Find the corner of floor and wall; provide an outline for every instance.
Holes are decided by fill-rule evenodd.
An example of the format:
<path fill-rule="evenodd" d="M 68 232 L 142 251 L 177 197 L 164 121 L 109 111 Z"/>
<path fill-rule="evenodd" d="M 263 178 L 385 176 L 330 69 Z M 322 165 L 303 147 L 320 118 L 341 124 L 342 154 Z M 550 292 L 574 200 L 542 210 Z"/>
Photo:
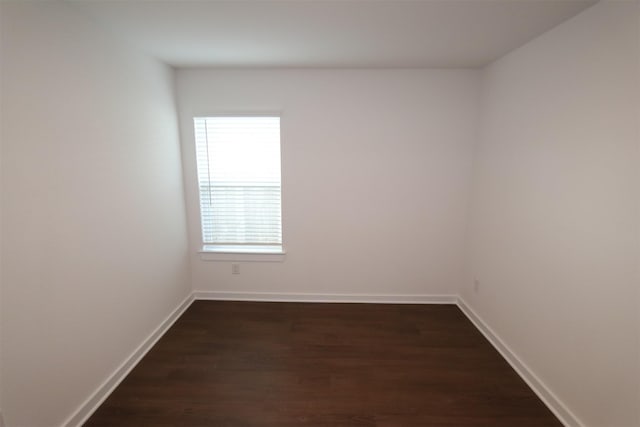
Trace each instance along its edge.
<path fill-rule="evenodd" d="M 557 409 L 569 425 L 602 426 L 640 426 L 638 408 L 640 379 L 638 329 L 640 325 L 638 300 L 639 278 L 638 138 L 639 31 L 637 2 L 603 1 L 486 67 L 482 77 L 481 131 L 475 154 L 466 275 L 460 295 L 505 342 L 561 405 Z"/>
<path fill-rule="evenodd" d="M 190 292 L 185 212 L 172 69 L 134 50 L 63 2 L 4 2 L 0 2 L 1 93 L 2 253 L 1 283 L 2 365 L 2 411 L 6 427 L 44 427 L 68 425 L 81 418 L 77 412 L 92 406 L 86 403 L 114 372 L 125 370 L 124 362 Z"/>
<path fill-rule="evenodd" d="M 0 186 L 2 190 L 0 240 L 0 407 L 6 427 L 79 426 L 195 298 L 223 299 L 456 303 L 566 426 L 639 427 L 640 344 L 640 238 L 639 113 L 640 48 L 638 2 L 605 0 L 480 70 L 384 69 L 171 69 L 128 46 L 63 2 L 0 2 L 1 108 Z M 281 110 L 287 106 L 283 129 L 283 218 L 286 262 L 240 263 L 240 274 L 232 274 L 229 263 L 201 261 L 195 250 L 199 230 L 190 119 L 203 111 Z M 389 176 L 378 176 L 382 166 Z"/>

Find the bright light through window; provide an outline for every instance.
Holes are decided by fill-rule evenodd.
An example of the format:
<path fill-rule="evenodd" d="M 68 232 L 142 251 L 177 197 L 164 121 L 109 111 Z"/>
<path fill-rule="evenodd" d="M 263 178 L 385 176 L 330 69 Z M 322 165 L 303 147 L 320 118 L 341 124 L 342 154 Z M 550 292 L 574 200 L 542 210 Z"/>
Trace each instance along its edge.
<path fill-rule="evenodd" d="M 202 228 L 203 245 L 262 246 L 282 246 L 281 218 L 280 139 L 280 117 L 199 117 L 194 119 Z"/>

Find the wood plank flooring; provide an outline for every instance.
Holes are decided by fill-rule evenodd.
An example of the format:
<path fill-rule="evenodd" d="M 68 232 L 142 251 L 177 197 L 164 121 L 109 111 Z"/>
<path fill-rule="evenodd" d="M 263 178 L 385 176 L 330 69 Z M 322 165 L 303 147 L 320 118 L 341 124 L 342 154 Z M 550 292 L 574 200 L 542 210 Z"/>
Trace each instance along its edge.
<path fill-rule="evenodd" d="M 455 305 L 323 304 L 195 301 L 192 305 L 87 422 L 84 426 L 218 426 L 225 427 L 364 426 L 373 427 L 476 426 L 541 427 L 562 425 L 458 309 Z"/>

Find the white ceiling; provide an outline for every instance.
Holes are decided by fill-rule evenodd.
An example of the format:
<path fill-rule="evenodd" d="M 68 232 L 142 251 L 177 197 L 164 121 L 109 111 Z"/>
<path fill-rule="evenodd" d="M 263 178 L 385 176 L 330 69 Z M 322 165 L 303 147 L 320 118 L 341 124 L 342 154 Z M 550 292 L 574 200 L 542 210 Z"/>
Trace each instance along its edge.
<path fill-rule="evenodd" d="M 485 65 L 595 3 L 591 0 L 210 0 L 66 0 L 133 44 L 161 60 L 174 66 L 344 67 L 477 67 Z"/>

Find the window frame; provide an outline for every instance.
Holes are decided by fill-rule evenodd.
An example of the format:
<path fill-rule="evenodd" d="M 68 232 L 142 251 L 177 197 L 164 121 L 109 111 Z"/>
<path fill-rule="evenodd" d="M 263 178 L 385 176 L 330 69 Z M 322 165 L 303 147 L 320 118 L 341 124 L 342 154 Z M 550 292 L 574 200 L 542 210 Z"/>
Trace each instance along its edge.
<path fill-rule="evenodd" d="M 268 112 L 257 112 L 198 114 L 192 115 L 190 124 L 192 135 L 191 141 L 195 156 L 195 180 L 198 220 L 198 234 L 200 243 L 198 253 L 202 261 L 241 261 L 264 262 L 282 262 L 286 258 L 283 214 L 282 155 L 282 148 L 283 144 L 282 129 L 283 115 L 281 111 L 270 111 Z M 203 222 L 200 196 L 200 183 L 198 177 L 197 142 L 196 142 L 195 119 L 212 118 L 217 117 L 244 117 L 248 118 L 273 117 L 279 118 L 280 132 L 279 144 L 280 166 L 280 201 L 281 221 L 280 225 L 282 237 L 281 244 L 258 245 L 252 244 L 219 244 L 203 243 Z"/>

